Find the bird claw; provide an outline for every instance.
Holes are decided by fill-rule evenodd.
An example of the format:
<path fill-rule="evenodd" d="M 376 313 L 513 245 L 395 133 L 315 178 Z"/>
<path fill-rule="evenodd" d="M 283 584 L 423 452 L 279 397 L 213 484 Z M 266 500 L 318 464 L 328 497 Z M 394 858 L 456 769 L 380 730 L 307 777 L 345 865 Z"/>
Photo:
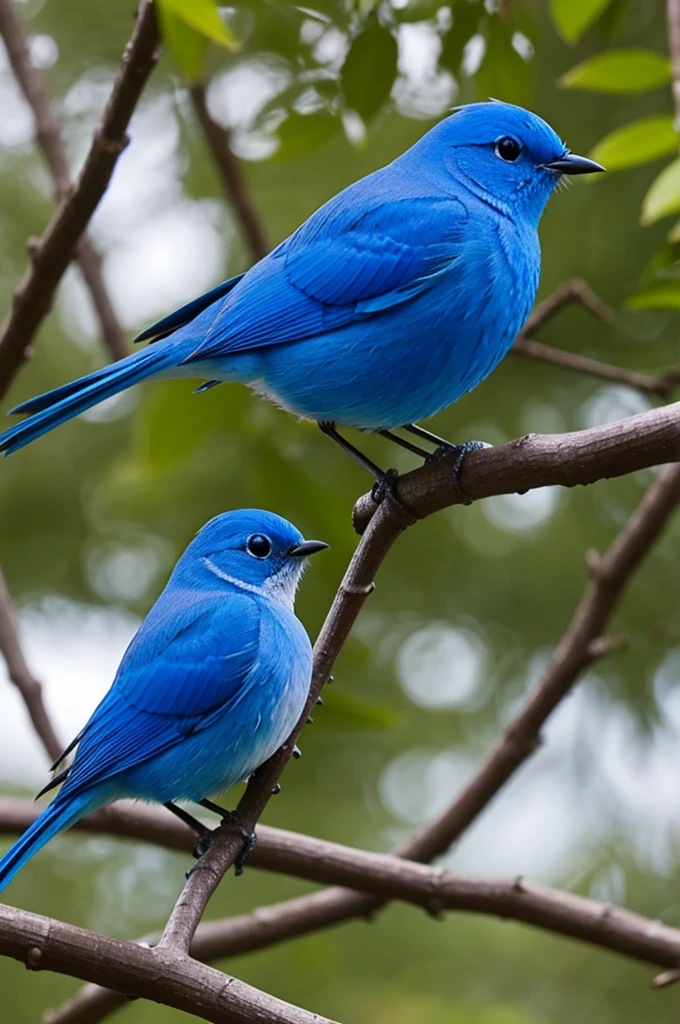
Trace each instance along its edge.
<path fill-rule="evenodd" d="M 207 852 L 211 844 L 213 836 L 213 830 L 207 829 L 199 835 L 194 845 L 192 852 L 193 857 L 198 861 Z M 188 872 L 186 877 L 189 877 L 190 872 Z"/>
<path fill-rule="evenodd" d="M 440 445 L 430 458 L 437 459 L 452 453 L 456 455 L 452 470 L 452 477 L 455 490 L 461 494 L 464 494 L 460 479 L 464 460 L 466 455 L 473 451 L 476 451 L 493 447 L 488 443 L 475 440 L 472 440 L 461 444 L 450 444 Z"/>
<path fill-rule="evenodd" d="M 397 501 L 399 500 L 396 494 L 396 481 L 398 477 L 398 471 L 392 468 L 385 471 L 380 478 L 377 479 L 371 491 L 371 495 L 372 499 L 376 505 L 380 504 L 388 497 Z"/>
<path fill-rule="evenodd" d="M 254 830 L 249 832 L 241 828 L 240 833 L 243 839 L 243 846 L 234 864 L 234 872 L 237 877 L 244 873 L 244 867 L 246 859 L 256 844 L 257 840 L 257 836 Z"/>

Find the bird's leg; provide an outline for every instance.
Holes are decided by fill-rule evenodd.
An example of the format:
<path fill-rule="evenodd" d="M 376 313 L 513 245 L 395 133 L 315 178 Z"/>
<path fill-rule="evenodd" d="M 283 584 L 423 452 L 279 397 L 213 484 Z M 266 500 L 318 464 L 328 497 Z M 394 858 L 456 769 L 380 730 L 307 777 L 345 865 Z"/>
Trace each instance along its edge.
<path fill-rule="evenodd" d="M 325 421 L 320 421 L 318 425 L 322 432 L 338 444 L 340 448 L 374 477 L 376 481 L 382 480 L 386 474 L 382 469 L 365 455 L 361 451 L 340 435 L 334 423 Z"/>
<path fill-rule="evenodd" d="M 194 858 L 199 859 L 206 852 L 209 846 L 212 832 L 209 828 L 193 816 L 183 808 L 170 801 L 164 803 L 165 807 L 197 833 L 197 839 L 192 851 Z"/>
<path fill-rule="evenodd" d="M 426 459 L 431 458 L 431 453 L 415 445 L 406 439 L 402 438 L 388 430 L 381 430 L 377 433 L 412 453 Z"/>
<path fill-rule="evenodd" d="M 416 424 L 404 424 L 403 429 L 425 440 L 437 445 L 435 452 L 425 457 L 431 460 L 452 452 L 457 453 L 452 472 L 454 487 L 459 493 L 463 493 L 460 478 L 465 456 L 470 452 L 492 447 L 489 443 L 473 440 L 458 444 L 445 440 Z"/>
<path fill-rule="evenodd" d="M 216 814 L 234 830 L 239 833 L 243 840 L 243 846 L 235 862 L 235 872 L 236 876 L 243 874 L 245 861 L 257 842 L 257 837 L 255 831 L 249 831 L 241 827 L 236 812 L 226 810 L 205 797 L 197 803 Z"/>
<path fill-rule="evenodd" d="M 395 484 L 398 474 L 397 469 L 391 469 L 384 471 L 358 449 L 339 434 L 333 422 L 320 421 L 318 424 L 323 433 L 336 442 L 343 451 L 372 475 L 376 481 L 371 492 L 372 498 L 376 504 L 380 504 L 388 494 L 397 504 L 403 505 L 397 494 Z"/>

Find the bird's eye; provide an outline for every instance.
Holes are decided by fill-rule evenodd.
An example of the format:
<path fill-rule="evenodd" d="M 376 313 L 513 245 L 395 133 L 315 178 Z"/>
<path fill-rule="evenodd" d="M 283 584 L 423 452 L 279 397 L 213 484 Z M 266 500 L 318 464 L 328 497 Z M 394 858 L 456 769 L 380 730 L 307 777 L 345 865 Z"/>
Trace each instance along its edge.
<path fill-rule="evenodd" d="M 266 558 L 271 554 L 272 546 L 270 539 L 266 536 L 261 534 L 254 534 L 249 537 L 246 542 L 246 549 L 251 556 L 260 559 Z"/>
<path fill-rule="evenodd" d="M 514 138 L 506 136 L 497 140 L 495 144 L 494 151 L 498 157 L 507 162 L 513 162 L 517 160 L 521 152 L 521 146 Z"/>

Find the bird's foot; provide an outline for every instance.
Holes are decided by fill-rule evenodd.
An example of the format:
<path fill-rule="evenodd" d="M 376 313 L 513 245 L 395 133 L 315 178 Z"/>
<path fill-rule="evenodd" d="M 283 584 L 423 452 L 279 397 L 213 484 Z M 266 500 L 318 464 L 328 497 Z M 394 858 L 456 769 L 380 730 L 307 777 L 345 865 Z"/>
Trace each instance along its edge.
<path fill-rule="evenodd" d="M 192 854 L 195 859 L 198 860 L 208 851 L 212 842 L 214 831 L 207 828 L 200 833 L 193 847 Z M 190 872 L 188 872 L 186 877 L 189 877 Z"/>
<path fill-rule="evenodd" d="M 236 876 L 243 875 L 245 862 L 257 842 L 257 836 L 254 830 L 249 832 L 243 828 L 238 830 L 243 838 L 243 845 L 241 851 L 235 861 L 234 866 L 234 872 Z"/>
<path fill-rule="evenodd" d="M 454 452 L 455 458 L 452 470 L 452 477 L 455 490 L 464 495 L 464 493 L 461 483 L 461 476 L 464 460 L 468 453 L 492 447 L 492 445 L 488 443 L 475 440 L 471 440 L 461 444 L 456 444 L 447 442 L 439 446 L 432 455 L 430 459 L 438 459 Z"/>

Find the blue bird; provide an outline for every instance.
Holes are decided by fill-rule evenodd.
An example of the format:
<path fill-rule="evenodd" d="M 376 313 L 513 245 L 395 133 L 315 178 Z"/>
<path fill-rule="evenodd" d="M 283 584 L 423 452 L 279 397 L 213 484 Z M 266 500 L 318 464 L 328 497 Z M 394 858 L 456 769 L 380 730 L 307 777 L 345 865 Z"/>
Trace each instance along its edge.
<path fill-rule="evenodd" d="M 99 402 L 143 380 L 189 377 L 206 379 L 199 391 L 224 381 L 240 382 L 297 416 L 312 420 L 380 480 L 384 473 L 336 431 L 338 424 L 382 433 L 420 455 L 428 453 L 390 431 L 402 427 L 426 441 L 447 444 L 417 424 L 456 401 L 487 377 L 507 352 L 526 319 L 535 300 L 541 264 L 537 227 L 544 208 L 562 175 L 604 170 L 595 162 L 572 154 L 545 121 L 521 107 L 495 102 L 466 105 L 435 126 L 402 156 L 339 193 L 249 271 L 214 288 L 143 332 L 137 340 L 152 340 L 154 344 L 90 375 L 19 405 L 14 411 L 31 417 L 0 436 L 0 451 L 10 453 Z"/>
<path fill-rule="evenodd" d="M 306 541 L 292 524 L 268 511 L 238 510 L 215 517 L 198 533 L 178 562 L 166 586 L 127 649 L 112 686 L 83 729 L 53 766 L 54 771 L 76 747 L 73 763 L 54 778 L 39 795 L 61 784 L 58 795 L 0 861 L 0 891 L 43 845 L 91 811 L 125 796 L 162 803 L 197 830 L 203 844 L 210 831 L 173 801 L 193 800 L 225 817 L 229 815 L 207 798 L 245 779 L 282 745 L 299 719 L 308 696 L 312 666 L 311 641 L 294 613 L 294 596 L 307 556 L 329 546 L 320 541 Z"/>

